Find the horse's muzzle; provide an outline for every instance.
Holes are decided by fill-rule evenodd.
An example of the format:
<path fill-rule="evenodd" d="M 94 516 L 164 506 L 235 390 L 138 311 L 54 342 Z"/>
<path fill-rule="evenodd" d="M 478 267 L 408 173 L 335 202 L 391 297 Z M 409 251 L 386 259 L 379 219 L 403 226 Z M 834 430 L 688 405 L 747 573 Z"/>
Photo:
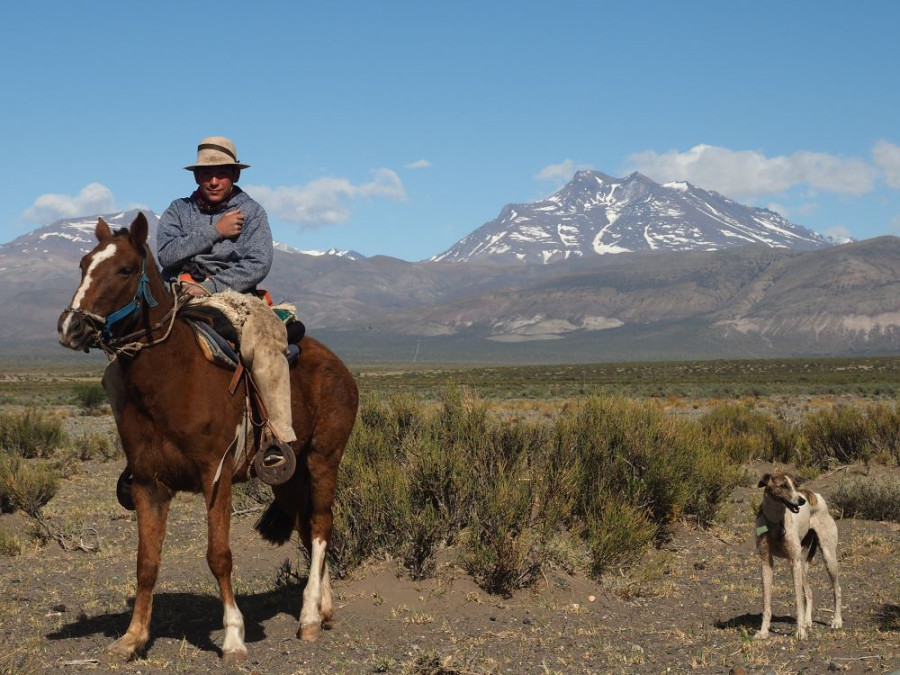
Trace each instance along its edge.
<path fill-rule="evenodd" d="M 58 321 L 58 328 L 59 342 L 64 346 L 76 350 L 85 350 L 98 344 L 100 331 L 103 324 L 102 318 L 87 312 L 67 307 L 61 314 Z"/>

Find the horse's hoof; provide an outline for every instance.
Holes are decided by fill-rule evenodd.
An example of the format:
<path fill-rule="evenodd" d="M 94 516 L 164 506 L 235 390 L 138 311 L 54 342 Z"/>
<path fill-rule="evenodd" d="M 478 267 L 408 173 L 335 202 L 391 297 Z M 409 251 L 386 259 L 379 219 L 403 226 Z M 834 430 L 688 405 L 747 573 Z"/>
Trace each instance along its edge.
<path fill-rule="evenodd" d="M 248 658 L 248 654 L 246 649 L 241 650 L 234 650 L 223 652 L 223 662 L 227 665 L 234 665 L 246 662 Z"/>
<path fill-rule="evenodd" d="M 126 662 L 134 659 L 137 655 L 138 650 L 132 641 L 125 636 L 108 645 L 104 650 L 105 654 L 109 656 L 114 661 Z"/>
<path fill-rule="evenodd" d="M 313 642 L 317 641 L 321 634 L 321 625 L 316 624 L 305 626 L 301 626 L 297 634 L 297 637 L 306 642 Z"/>

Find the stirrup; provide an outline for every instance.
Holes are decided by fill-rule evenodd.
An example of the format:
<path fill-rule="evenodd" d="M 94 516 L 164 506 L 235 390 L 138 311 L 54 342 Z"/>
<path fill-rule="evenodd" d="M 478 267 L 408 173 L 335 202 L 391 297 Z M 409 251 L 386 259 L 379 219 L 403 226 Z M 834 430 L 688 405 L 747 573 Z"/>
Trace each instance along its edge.
<path fill-rule="evenodd" d="M 116 488 L 116 497 L 121 506 L 127 510 L 132 511 L 136 510 L 131 491 L 133 483 L 133 475 L 127 466 L 118 477 Z"/>
<path fill-rule="evenodd" d="M 271 486 L 281 485 L 289 480 L 294 474 L 296 467 L 296 457 L 290 446 L 282 442 L 276 442 L 264 450 L 257 453 L 253 463 L 254 472 L 262 481 Z M 280 460 L 272 462 L 267 462 L 267 455 L 272 458 L 268 451 L 274 447 L 280 454 Z"/>

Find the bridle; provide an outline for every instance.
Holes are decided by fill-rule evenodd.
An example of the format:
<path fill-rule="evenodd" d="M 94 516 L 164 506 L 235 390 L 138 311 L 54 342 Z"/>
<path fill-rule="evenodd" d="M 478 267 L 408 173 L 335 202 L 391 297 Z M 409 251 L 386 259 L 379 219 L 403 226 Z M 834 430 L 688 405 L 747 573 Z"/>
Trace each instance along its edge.
<path fill-rule="evenodd" d="M 149 286 L 149 278 L 146 272 L 146 257 L 144 257 L 137 288 L 131 301 L 104 318 L 94 313 L 75 307 L 67 307 L 64 313 L 81 315 L 87 318 L 90 325 L 98 327 L 88 345 L 102 349 L 111 360 L 120 354 L 133 355 L 142 349 L 165 341 L 170 334 L 179 309 L 189 298 L 179 295 L 176 285 L 172 285 L 173 305 L 157 323 L 147 329 L 136 331 L 116 338 L 112 338 L 112 329 L 114 325 L 140 311 L 144 301 L 150 309 L 159 305 L 153 296 Z M 157 340 L 146 342 L 140 341 L 168 323 L 168 327 L 164 335 Z"/>
<path fill-rule="evenodd" d="M 141 310 L 141 301 L 144 300 L 150 308 L 156 307 L 158 303 L 152 295 L 149 286 L 149 279 L 146 273 L 146 264 L 147 258 L 144 257 L 142 263 L 141 274 L 135 294 L 131 301 L 127 304 L 106 317 L 101 333 L 101 338 L 108 343 L 111 339 L 111 330 L 113 325 L 137 312 Z"/>

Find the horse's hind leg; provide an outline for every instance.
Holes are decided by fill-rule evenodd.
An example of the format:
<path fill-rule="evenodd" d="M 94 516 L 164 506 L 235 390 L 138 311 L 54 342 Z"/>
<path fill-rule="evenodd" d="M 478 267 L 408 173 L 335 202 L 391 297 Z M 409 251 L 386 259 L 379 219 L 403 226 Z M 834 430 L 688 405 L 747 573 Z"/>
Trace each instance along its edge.
<path fill-rule="evenodd" d="M 139 539 L 137 563 L 137 588 L 131 622 L 125 634 L 106 648 L 106 653 L 128 660 L 142 651 L 149 639 L 149 626 L 152 609 L 152 595 L 158 574 L 161 552 L 165 534 L 167 517 L 171 495 L 160 489 L 151 488 L 137 483 L 131 487 L 137 514 Z"/>
<path fill-rule="evenodd" d="M 230 523 L 232 498 L 229 480 L 223 475 L 215 488 L 206 490 L 208 525 L 208 540 L 207 559 L 210 569 L 218 583 L 224 611 L 223 621 L 225 635 L 222 647 L 224 662 L 229 663 L 237 663 L 245 661 L 247 657 L 247 650 L 244 640 L 245 628 L 242 614 L 237 606 L 232 584 L 232 555 L 230 545 Z M 211 477 L 204 483 L 211 484 Z"/>
<path fill-rule="evenodd" d="M 310 568 L 306 586 L 304 590 L 298 637 L 306 641 L 315 641 L 319 636 L 323 627 L 330 628 L 333 617 L 333 603 L 330 576 L 326 555 L 331 539 L 333 524 L 332 507 L 340 452 L 329 455 L 312 449 L 307 458 L 309 477 L 308 487 L 310 512 L 299 517 L 300 533 L 310 553 Z M 309 518 L 304 524 L 304 515 Z"/>

